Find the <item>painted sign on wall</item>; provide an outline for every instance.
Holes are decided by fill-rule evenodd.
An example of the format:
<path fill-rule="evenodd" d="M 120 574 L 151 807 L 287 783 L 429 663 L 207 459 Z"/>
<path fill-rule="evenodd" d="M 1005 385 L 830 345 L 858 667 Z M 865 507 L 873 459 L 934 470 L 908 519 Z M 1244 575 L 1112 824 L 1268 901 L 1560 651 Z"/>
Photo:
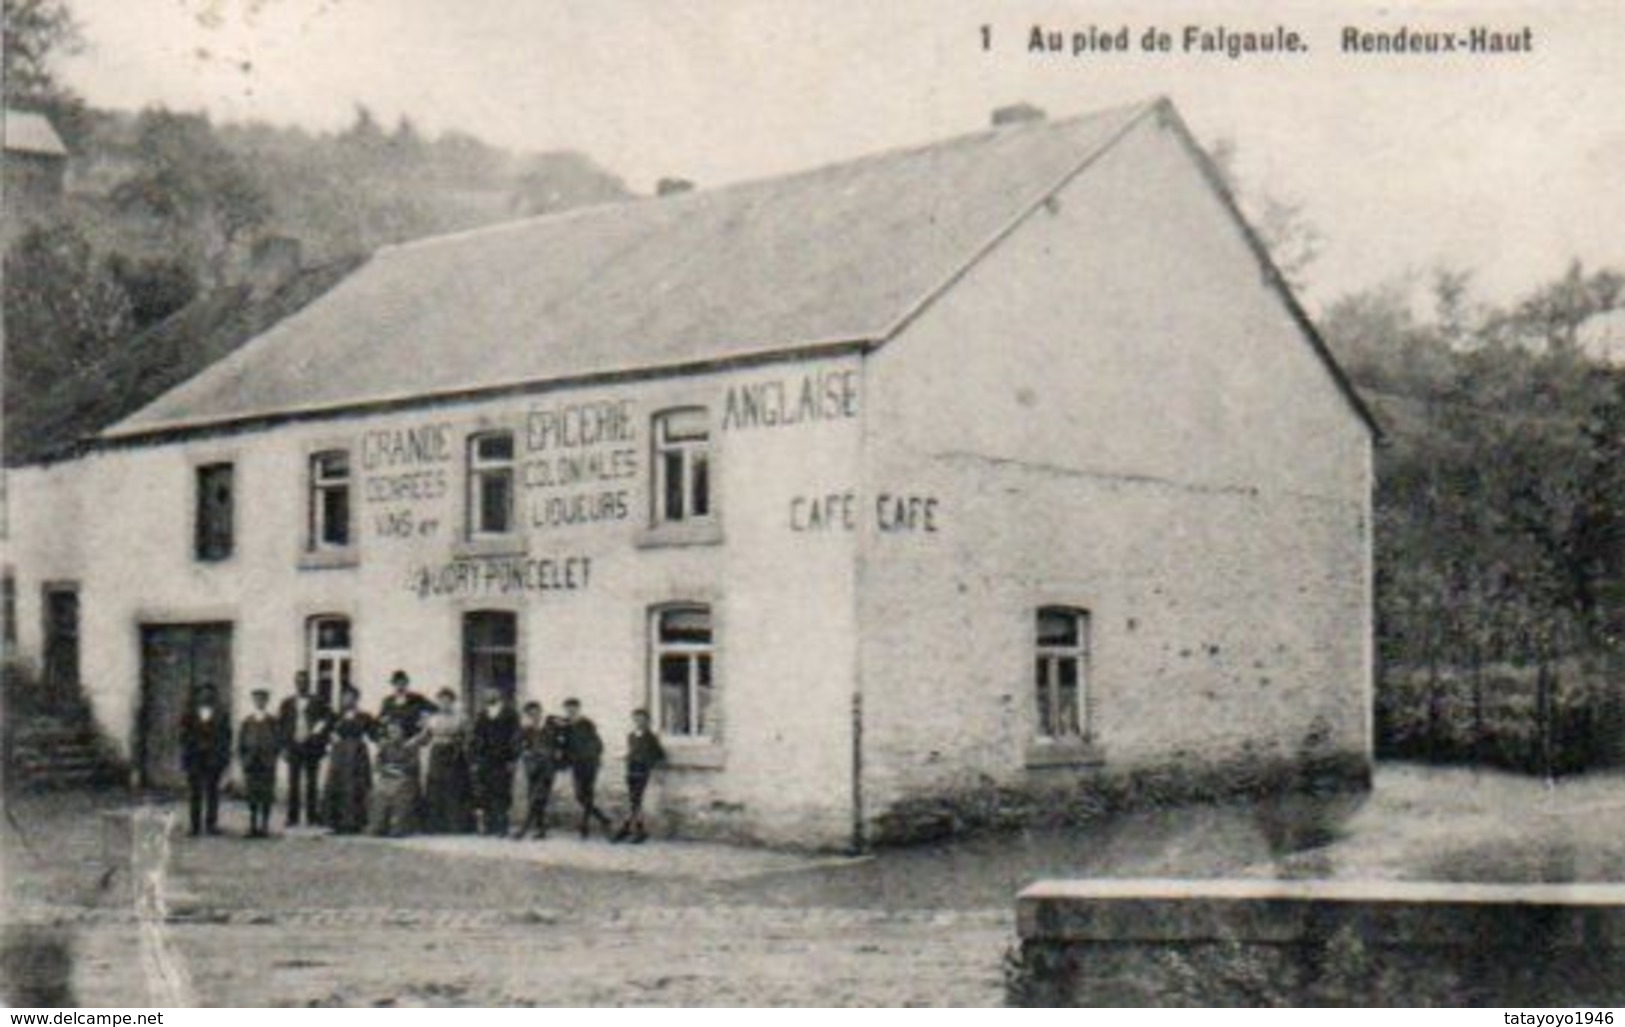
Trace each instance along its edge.
<path fill-rule="evenodd" d="M 378 537 L 399 539 L 432 536 L 439 531 L 439 518 L 422 514 L 422 506 L 440 501 L 451 489 L 451 465 L 456 451 L 454 431 L 450 423 L 438 422 L 409 427 L 370 430 L 363 433 L 359 442 L 363 498 L 370 508 L 372 529 Z"/>
<path fill-rule="evenodd" d="M 795 495 L 789 503 L 789 527 L 795 533 L 850 532 L 857 529 L 863 505 L 855 491 Z M 882 534 L 937 534 L 939 527 L 939 501 L 935 496 L 880 492 L 872 505 L 873 525 Z"/>
<path fill-rule="evenodd" d="M 815 371 L 790 379 L 778 379 L 728 387 L 725 397 L 722 423 L 724 430 L 734 431 L 766 427 L 791 426 L 853 418 L 859 413 L 859 392 L 856 370 L 844 369 L 836 371 Z"/>
<path fill-rule="evenodd" d="M 639 454 L 633 407 L 630 400 L 606 400 L 532 408 L 527 415 L 525 436 L 527 453 L 520 478 L 526 494 L 525 520 L 532 528 L 549 529 L 602 521 L 624 520 L 632 510 L 627 486 L 639 471 Z"/>
<path fill-rule="evenodd" d="M 589 586 L 591 574 L 591 557 L 579 556 L 538 558 L 520 555 L 462 557 L 443 563 L 416 567 L 409 574 L 409 588 L 421 598 L 473 599 L 495 597 L 517 598 L 536 593 L 585 590 Z"/>

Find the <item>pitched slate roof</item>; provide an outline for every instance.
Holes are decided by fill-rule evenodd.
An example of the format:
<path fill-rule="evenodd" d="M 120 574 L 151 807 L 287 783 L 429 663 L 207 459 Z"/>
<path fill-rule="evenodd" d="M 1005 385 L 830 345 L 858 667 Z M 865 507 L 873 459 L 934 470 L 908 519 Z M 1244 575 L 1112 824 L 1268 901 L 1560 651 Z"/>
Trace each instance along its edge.
<path fill-rule="evenodd" d="M 891 337 L 1042 203 L 1153 111 L 1161 111 L 1238 225 L 1273 287 L 1351 407 L 1378 439 L 1381 427 L 1337 363 L 1237 208 L 1224 181 L 1165 99 L 1053 122 L 1031 121 L 774 179 L 587 208 L 384 248 L 332 292 L 102 433 L 109 441 L 275 422 L 630 373 L 658 373 L 877 344 Z"/>
<path fill-rule="evenodd" d="M 105 433 L 113 437 L 352 408 L 638 369 L 677 368 L 771 353 L 882 340 L 1063 181 L 1104 150 L 1154 104 L 1140 104 L 1062 121 L 1021 124 L 764 181 L 589 208 L 385 248 L 332 292 Z"/>
<path fill-rule="evenodd" d="M 61 157 L 67 156 L 67 151 L 61 139 L 45 116 L 38 113 L 6 109 L 4 113 L 4 150 L 9 151 Z"/>

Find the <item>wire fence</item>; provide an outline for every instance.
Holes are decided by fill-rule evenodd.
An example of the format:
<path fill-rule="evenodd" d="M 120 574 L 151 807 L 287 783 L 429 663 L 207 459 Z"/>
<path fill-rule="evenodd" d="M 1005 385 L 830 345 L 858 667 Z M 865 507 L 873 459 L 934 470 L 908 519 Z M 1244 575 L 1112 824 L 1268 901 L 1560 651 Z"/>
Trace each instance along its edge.
<path fill-rule="evenodd" d="M 1625 682 L 1618 674 L 1618 662 L 1596 657 L 1568 657 L 1549 653 L 1521 661 L 1466 661 L 1462 664 L 1398 665 L 1382 669 L 1375 712 L 1377 756 L 1440 763 L 1485 765 L 1554 777 L 1625 765 Z"/>

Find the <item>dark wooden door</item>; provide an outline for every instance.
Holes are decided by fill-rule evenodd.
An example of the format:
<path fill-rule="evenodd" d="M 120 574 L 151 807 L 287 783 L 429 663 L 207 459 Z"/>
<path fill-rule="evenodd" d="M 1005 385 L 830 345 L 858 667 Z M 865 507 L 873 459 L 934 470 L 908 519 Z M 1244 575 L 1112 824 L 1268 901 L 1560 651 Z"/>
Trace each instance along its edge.
<path fill-rule="evenodd" d="M 45 637 L 44 641 L 43 696 L 47 709 L 61 709 L 78 690 L 80 684 L 79 599 L 76 587 L 46 586 L 43 593 Z"/>
<path fill-rule="evenodd" d="M 142 691 L 136 743 L 137 762 L 143 786 L 164 788 L 179 787 L 185 783 L 180 764 L 179 723 L 199 687 L 206 683 L 215 687 L 220 708 L 229 719 L 232 688 L 232 626 L 228 623 L 144 625 L 141 631 L 142 659 Z"/>

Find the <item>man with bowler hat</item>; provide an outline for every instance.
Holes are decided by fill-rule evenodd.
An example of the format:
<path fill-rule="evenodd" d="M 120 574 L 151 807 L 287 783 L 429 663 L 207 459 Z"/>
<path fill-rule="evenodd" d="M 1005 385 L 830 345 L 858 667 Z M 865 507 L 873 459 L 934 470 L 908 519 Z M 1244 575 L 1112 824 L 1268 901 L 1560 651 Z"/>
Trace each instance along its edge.
<path fill-rule="evenodd" d="M 232 756 L 232 728 L 225 713 L 217 704 L 216 690 L 212 684 L 204 683 L 198 688 L 193 707 L 183 715 L 180 726 L 181 763 L 188 782 L 191 835 L 195 837 L 206 832 L 211 835 L 220 834 L 218 820 L 220 779 L 228 767 Z"/>

